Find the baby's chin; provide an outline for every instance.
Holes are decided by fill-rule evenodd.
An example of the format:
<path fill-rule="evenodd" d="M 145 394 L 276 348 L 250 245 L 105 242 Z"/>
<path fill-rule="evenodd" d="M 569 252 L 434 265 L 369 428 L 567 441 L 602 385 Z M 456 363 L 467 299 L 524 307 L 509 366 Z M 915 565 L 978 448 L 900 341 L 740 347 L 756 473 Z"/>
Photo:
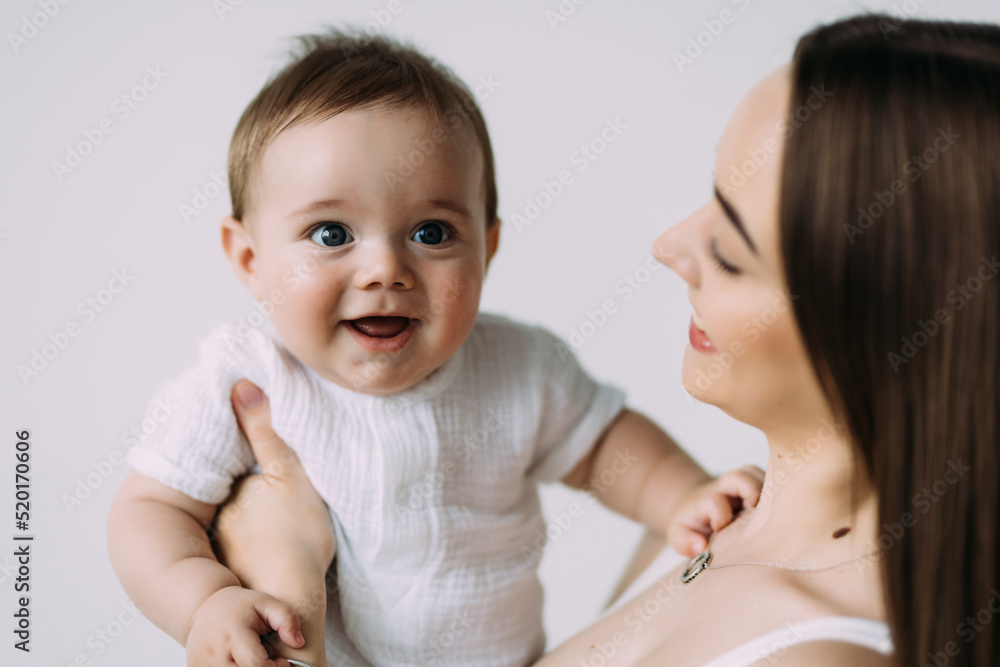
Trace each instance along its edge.
<path fill-rule="evenodd" d="M 401 393 L 417 385 L 429 376 L 436 368 L 415 371 L 408 369 L 402 371 L 389 367 L 381 366 L 377 361 L 365 363 L 346 376 L 335 372 L 325 372 L 315 369 L 317 373 L 326 379 L 346 389 L 362 394 L 380 397 L 386 397 Z"/>

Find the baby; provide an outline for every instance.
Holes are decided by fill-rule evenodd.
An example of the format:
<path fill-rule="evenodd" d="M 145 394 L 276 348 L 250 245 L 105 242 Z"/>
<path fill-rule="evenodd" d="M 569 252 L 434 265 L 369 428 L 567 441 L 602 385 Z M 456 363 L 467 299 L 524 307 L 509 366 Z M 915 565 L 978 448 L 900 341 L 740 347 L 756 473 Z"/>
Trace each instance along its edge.
<path fill-rule="evenodd" d="M 653 423 L 624 407 L 622 392 L 592 380 L 558 339 L 542 329 L 478 311 L 483 280 L 500 238 L 492 152 L 484 120 L 470 93 L 450 72 L 410 48 L 386 40 L 332 34 L 304 38 L 305 52 L 270 81 L 245 110 L 234 133 L 228 161 L 233 214 L 222 222 L 222 243 L 234 272 L 270 315 L 268 332 L 246 323 L 221 327 L 201 343 L 199 363 L 166 388 L 182 405 L 174 417 L 129 455 L 133 470 L 115 500 L 109 524 L 109 550 L 124 588 L 155 623 L 187 647 L 189 660 L 204 664 L 266 665 L 259 636 L 276 628 L 287 645 L 309 644 L 275 613 L 274 598 L 247 588 L 213 557 L 206 530 L 236 480 L 256 463 L 231 411 L 230 392 L 240 378 L 249 378 L 270 397 L 274 430 L 296 451 L 311 481 L 329 507 L 337 540 L 335 588 L 326 611 L 326 653 L 332 665 L 526 665 L 543 652 L 542 590 L 537 574 L 539 538 L 545 531 L 536 484 L 559 481 L 593 491 L 605 505 L 697 549 L 704 533 L 730 519 L 730 504 L 757 491 L 725 493 Z"/>

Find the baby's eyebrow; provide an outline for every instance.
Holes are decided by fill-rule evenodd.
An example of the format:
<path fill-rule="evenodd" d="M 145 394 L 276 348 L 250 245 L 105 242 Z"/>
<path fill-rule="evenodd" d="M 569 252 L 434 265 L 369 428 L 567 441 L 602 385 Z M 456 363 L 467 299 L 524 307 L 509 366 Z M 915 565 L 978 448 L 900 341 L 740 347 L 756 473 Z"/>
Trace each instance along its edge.
<path fill-rule="evenodd" d="M 343 199 L 323 199 L 311 203 L 304 207 L 293 212 L 289 217 L 293 217 L 306 216 L 325 211 L 334 208 L 349 208 L 349 203 Z"/>
<path fill-rule="evenodd" d="M 306 217 L 334 209 L 350 209 L 350 204 L 349 200 L 338 198 L 328 198 L 315 201 L 291 213 L 288 218 Z M 457 200 L 446 198 L 426 200 L 431 207 L 450 211 L 472 221 L 472 215 L 468 208 Z"/>
<path fill-rule="evenodd" d="M 457 201 L 449 199 L 431 199 L 428 203 L 435 208 L 439 208 L 451 211 L 464 217 L 471 220 L 472 216 L 467 207 Z"/>

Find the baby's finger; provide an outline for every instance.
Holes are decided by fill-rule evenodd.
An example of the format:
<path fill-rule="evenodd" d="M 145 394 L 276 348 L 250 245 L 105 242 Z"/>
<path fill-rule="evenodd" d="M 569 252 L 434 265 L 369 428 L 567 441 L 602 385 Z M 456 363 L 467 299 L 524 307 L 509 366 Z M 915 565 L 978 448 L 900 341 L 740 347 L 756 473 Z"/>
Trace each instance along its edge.
<path fill-rule="evenodd" d="M 763 485 L 765 478 L 765 471 L 758 466 L 754 465 L 747 465 L 740 468 L 739 470 L 749 475 L 758 481 L 761 486 Z"/>
<path fill-rule="evenodd" d="M 677 553 L 688 556 L 693 556 L 699 554 L 707 548 L 708 540 L 706 535 L 694 528 L 687 526 L 680 525 L 674 527 L 671 533 L 669 541 L 670 545 Z"/>
<path fill-rule="evenodd" d="M 724 474 L 718 478 L 715 488 L 717 492 L 735 499 L 740 499 L 742 507 L 755 507 L 760 498 L 762 483 L 748 473 L 741 471 L 733 471 Z"/>
<path fill-rule="evenodd" d="M 301 623 L 298 615 L 289 605 L 272 597 L 268 596 L 255 601 L 254 606 L 258 614 L 267 626 L 267 630 L 276 630 L 282 642 L 293 648 L 299 648 L 304 645 L 305 641 L 301 631 Z"/>
<path fill-rule="evenodd" d="M 708 518 L 708 523 L 714 533 L 731 523 L 733 516 L 733 509 L 726 497 L 720 494 L 714 494 L 702 500 L 699 506 Z"/>
<path fill-rule="evenodd" d="M 268 656 L 268 652 L 261 642 L 259 635 L 252 628 L 239 628 L 233 632 L 232 641 L 232 657 L 238 667 L 274 667 L 274 663 Z"/>

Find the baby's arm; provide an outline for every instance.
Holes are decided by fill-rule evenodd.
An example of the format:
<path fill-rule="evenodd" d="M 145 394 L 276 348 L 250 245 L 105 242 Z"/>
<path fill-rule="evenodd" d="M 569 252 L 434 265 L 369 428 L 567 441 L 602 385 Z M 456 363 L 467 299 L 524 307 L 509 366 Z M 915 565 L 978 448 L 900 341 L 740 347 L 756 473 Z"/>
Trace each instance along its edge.
<path fill-rule="evenodd" d="M 279 630 L 282 641 L 294 647 L 303 643 L 297 618 L 289 606 L 266 594 L 242 588 L 237 577 L 214 557 L 205 529 L 211 523 L 216 511 L 215 505 L 195 500 L 169 487 L 133 471 L 125 481 L 112 504 L 108 528 L 108 547 L 112 563 L 126 592 L 145 616 L 188 649 L 188 665 L 226 664 L 231 658 L 239 667 L 273 665 L 258 637 L 272 629 Z"/>
<path fill-rule="evenodd" d="M 760 494 L 760 481 L 748 472 L 730 473 L 715 481 L 657 425 L 642 415 L 625 408 L 611 423 L 591 451 L 562 481 L 571 487 L 590 491 L 608 507 L 667 536 L 672 546 L 682 553 L 698 553 L 704 546 L 706 534 L 727 525 L 733 519 L 734 505 L 740 498 L 745 506 L 753 506 Z M 683 505 L 693 509 L 693 514 L 705 520 L 693 521 L 688 517 L 678 522 L 678 511 Z"/>

